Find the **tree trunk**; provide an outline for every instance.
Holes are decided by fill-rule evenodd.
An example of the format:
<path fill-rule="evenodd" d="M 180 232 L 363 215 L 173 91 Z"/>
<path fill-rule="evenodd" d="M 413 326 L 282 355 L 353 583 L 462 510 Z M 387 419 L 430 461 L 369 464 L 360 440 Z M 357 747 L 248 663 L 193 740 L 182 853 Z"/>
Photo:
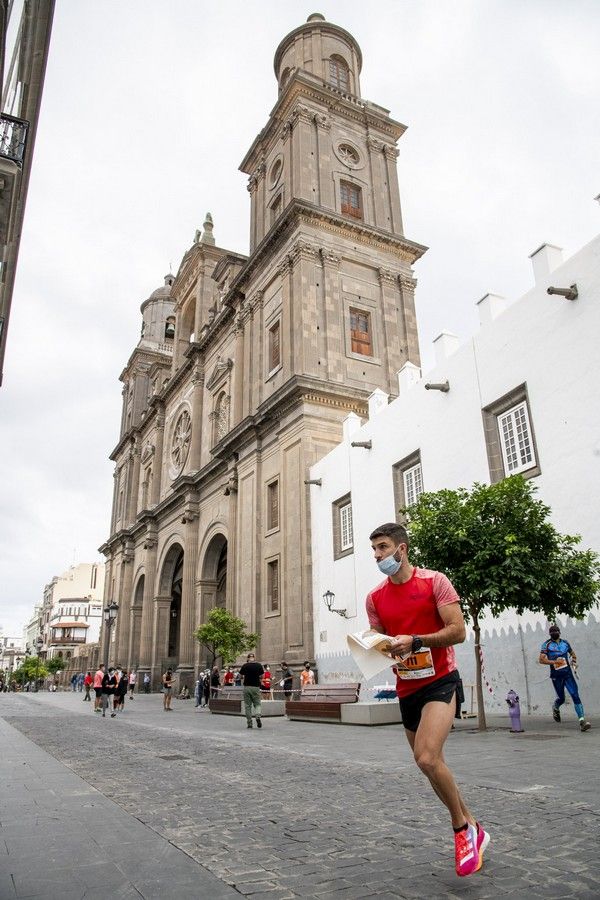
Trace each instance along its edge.
<path fill-rule="evenodd" d="M 480 628 L 477 615 L 472 612 L 472 618 L 475 641 L 474 647 L 476 667 L 476 688 L 478 715 L 478 727 L 479 731 L 485 731 L 487 728 L 484 704 L 484 697 L 482 683 L 481 658 L 480 653 Z"/>

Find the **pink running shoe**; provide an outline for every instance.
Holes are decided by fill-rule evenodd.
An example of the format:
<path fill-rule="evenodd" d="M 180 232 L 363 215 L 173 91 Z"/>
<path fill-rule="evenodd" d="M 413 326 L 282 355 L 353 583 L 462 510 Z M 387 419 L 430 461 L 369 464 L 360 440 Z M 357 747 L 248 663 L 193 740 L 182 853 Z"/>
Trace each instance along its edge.
<path fill-rule="evenodd" d="M 458 876 L 467 876 L 473 874 L 481 867 L 480 856 L 478 849 L 478 839 L 479 835 L 475 826 L 468 824 L 466 829 L 454 833 L 455 845 L 455 860 L 456 872 Z"/>
<path fill-rule="evenodd" d="M 482 866 L 483 862 L 483 854 L 487 847 L 490 841 L 490 835 L 483 828 L 480 823 L 477 823 L 478 827 L 476 847 L 478 851 L 479 861 L 478 871 Z"/>

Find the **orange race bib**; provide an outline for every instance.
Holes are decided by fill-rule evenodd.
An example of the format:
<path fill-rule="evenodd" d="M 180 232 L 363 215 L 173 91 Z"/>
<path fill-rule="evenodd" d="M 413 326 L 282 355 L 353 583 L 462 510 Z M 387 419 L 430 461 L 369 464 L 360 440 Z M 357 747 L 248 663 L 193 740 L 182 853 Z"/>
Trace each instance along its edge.
<path fill-rule="evenodd" d="M 423 648 L 405 659 L 396 662 L 396 668 L 398 677 L 403 680 L 409 680 L 425 678 L 435 675 L 435 670 L 431 650 Z"/>
<path fill-rule="evenodd" d="M 566 659 L 564 658 L 560 658 L 553 661 L 553 666 L 554 670 L 557 670 L 561 669 L 566 668 L 568 664 Z"/>

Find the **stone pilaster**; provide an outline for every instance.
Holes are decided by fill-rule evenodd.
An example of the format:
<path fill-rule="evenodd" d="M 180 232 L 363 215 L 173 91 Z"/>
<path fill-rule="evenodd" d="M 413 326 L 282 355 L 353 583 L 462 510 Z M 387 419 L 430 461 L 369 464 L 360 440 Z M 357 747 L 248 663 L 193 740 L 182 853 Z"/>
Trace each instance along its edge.
<path fill-rule="evenodd" d="M 339 270 L 341 259 L 338 255 L 326 249 L 321 249 L 321 255 L 323 266 L 323 306 L 322 315 L 326 339 L 326 359 L 321 361 L 321 369 L 326 370 L 320 374 L 325 379 L 339 383 L 344 383 L 345 374 L 343 362 L 345 358 L 344 337 L 341 324 L 343 319 Z"/>
<path fill-rule="evenodd" d="M 202 425 L 205 376 L 201 365 L 196 363 L 193 374 L 192 379 L 193 388 L 191 401 L 192 411 L 192 429 L 189 456 L 189 470 L 196 473 L 201 467 L 202 435 Z"/>
<path fill-rule="evenodd" d="M 170 613 L 172 599 L 170 595 L 158 595 L 153 598 L 152 605 L 152 641 L 151 664 L 150 668 L 152 687 L 159 687 L 161 683 L 161 678 L 165 661 L 168 657 L 169 641 Z"/>
<path fill-rule="evenodd" d="M 144 543 L 144 548 L 146 553 L 143 601 L 141 617 L 141 630 L 139 654 L 138 659 L 139 669 L 142 673 L 150 671 L 152 659 L 153 625 L 153 602 L 155 587 L 157 556 L 157 542 L 154 535 L 148 535 Z"/>
<path fill-rule="evenodd" d="M 157 410 L 156 421 L 154 464 L 152 486 L 151 505 L 155 507 L 160 501 L 162 476 L 164 436 L 165 421 L 164 408 L 161 403 Z"/>
<path fill-rule="evenodd" d="M 403 230 L 398 179 L 397 168 L 396 162 L 399 152 L 396 146 L 389 144 L 384 144 L 384 152 L 387 178 L 389 203 L 391 219 L 389 230 L 399 235 L 403 235 Z"/>
<path fill-rule="evenodd" d="M 402 299 L 401 308 L 403 310 L 406 347 L 406 359 L 419 367 L 421 364 L 418 338 L 417 321 L 414 296 L 417 282 L 413 277 L 402 274 L 399 279 L 400 289 Z"/>
<path fill-rule="evenodd" d="M 185 528 L 185 546 L 183 568 L 183 575 L 179 640 L 179 659 L 178 672 L 180 685 L 185 683 L 192 687 L 195 650 L 195 640 L 192 634 L 198 624 L 196 620 L 196 594 L 195 587 L 198 550 L 198 519 L 197 500 L 194 496 L 186 501 L 183 517 Z"/>

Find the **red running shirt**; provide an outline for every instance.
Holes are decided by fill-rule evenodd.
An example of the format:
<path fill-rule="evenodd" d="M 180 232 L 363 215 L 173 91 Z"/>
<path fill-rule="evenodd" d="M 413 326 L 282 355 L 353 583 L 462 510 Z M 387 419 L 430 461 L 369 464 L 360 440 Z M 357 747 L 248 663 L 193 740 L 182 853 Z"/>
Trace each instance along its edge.
<path fill-rule="evenodd" d="M 431 570 L 414 568 L 411 578 L 403 584 L 395 584 L 388 578 L 369 593 L 366 600 L 366 609 L 370 626 L 393 637 L 400 634 L 417 635 L 432 634 L 444 628 L 444 623 L 438 611 L 440 606 L 459 602 L 459 597 L 448 578 L 441 573 Z M 399 697 L 406 697 L 422 687 L 456 670 L 455 652 L 453 647 L 442 648 L 424 648 L 398 665 L 396 690 Z"/>

